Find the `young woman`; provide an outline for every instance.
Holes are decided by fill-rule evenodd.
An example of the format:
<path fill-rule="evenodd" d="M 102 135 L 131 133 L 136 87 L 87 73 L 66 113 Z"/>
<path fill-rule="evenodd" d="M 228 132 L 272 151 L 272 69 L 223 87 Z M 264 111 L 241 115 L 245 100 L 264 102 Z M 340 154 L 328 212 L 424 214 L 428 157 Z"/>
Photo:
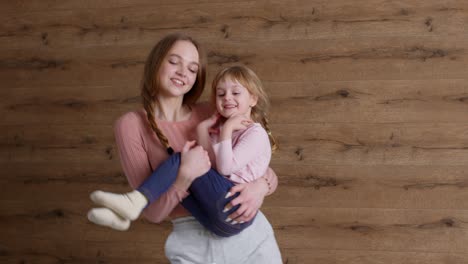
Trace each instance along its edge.
<path fill-rule="evenodd" d="M 181 151 L 180 167 L 174 182 L 159 198 L 148 206 L 143 212 L 147 219 L 154 222 L 160 222 L 168 216 L 172 219 L 174 229 L 166 242 L 166 255 L 172 263 L 281 263 L 281 256 L 271 226 L 262 213 L 258 212 L 256 219 L 249 228 L 237 235 L 222 239 L 206 229 L 179 204 L 187 197 L 192 182 L 210 169 L 210 161 L 207 152 L 200 146 L 193 147 L 194 144 L 186 141 L 195 139 L 197 125 L 213 113 L 207 104 L 195 104 L 203 90 L 205 79 L 206 59 L 197 43 L 189 37 L 174 33 L 162 39 L 153 49 L 148 58 L 144 72 L 142 94 L 144 110 L 124 114 L 115 124 L 115 134 L 123 167 L 131 187 L 136 188 L 174 151 Z M 230 202 L 231 206 L 241 205 L 229 218 L 239 221 L 249 222 L 255 215 L 265 196 L 275 190 L 277 183 L 276 175 L 269 169 L 264 176 L 250 183 L 239 184 L 230 189 L 231 193 L 241 192 L 239 196 Z M 114 212 L 105 208 L 93 212 L 97 214 L 110 214 Z"/>

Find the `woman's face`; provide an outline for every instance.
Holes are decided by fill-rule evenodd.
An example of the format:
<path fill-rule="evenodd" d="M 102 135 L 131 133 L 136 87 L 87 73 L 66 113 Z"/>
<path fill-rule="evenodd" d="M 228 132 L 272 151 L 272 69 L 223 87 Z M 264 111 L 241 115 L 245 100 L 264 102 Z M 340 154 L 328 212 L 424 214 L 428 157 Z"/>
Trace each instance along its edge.
<path fill-rule="evenodd" d="M 165 57 L 158 72 L 159 76 L 160 87 L 159 96 L 168 97 L 183 97 L 193 86 L 196 80 L 198 69 L 200 67 L 199 62 L 199 55 L 196 47 L 190 42 L 181 40 L 174 43 L 174 44 Z"/>

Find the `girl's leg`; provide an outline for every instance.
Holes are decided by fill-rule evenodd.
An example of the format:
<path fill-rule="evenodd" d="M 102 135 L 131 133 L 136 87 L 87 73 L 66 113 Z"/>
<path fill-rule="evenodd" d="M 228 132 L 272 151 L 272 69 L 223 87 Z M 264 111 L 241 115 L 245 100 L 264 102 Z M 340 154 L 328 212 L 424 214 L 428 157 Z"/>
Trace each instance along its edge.
<path fill-rule="evenodd" d="M 123 231 L 127 230 L 130 226 L 130 220 L 124 218 L 118 215 L 111 210 L 107 208 L 93 208 L 87 213 L 88 220 L 98 225 L 105 226 L 109 227 L 113 229 Z"/>
<path fill-rule="evenodd" d="M 159 165 L 157 169 L 136 189 L 147 198 L 149 204 L 156 200 L 170 188 L 175 181 L 177 177 L 181 159 L 181 153 L 175 153 L 169 157 L 169 158 Z"/>
<path fill-rule="evenodd" d="M 196 179 L 192 184 L 189 190 L 191 195 L 182 201 L 182 205 L 188 210 L 189 210 L 196 219 L 209 230 L 219 236 L 228 237 L 239 233 L 251 224 L 253 220 L 245 223 L 230 222 L 226 222 L 226 220 L 231 213 L 238 209 L 239 206 L 233 207 L 228 212 L 223 212 L 225 206 L 233 199 L 239 195 L 237 194 L 227 199 L 225 197 L 230 189 L 234 184 L 214 170 L 212 168 L 208 173 Z"/>
<path fill-rule="evenodd" d="M 238 195 L 237 194 L 227 199 L 225 197 L 227 193 L 234 184 L 212 169 L 209 172 L 195 180 L 189 190 L 191 194 L 181 203 L 185 208 L 190 211 L 195 218 L 210 231 L 220 236 L 231 236 L 237 234 L 248 226 L 253 222 L 231 224 L 225 221 L 230 214 L 236 210 L 239 206 L 234 207 L 227 212 L 223 212 L 224 206 Z M 143 209 L 150 203 L 156 200 L 175 182 L 180 164 L 180 153 L 175 153 L 160 165 L 143 183 L 137 190 L 124 194 L 119 194 L 97 191 L 91 194 L 91 199 L 95 202 L 112 210 L 121 216 L 134 221 L 140 214 Z M 108 219 L 102 219 L 103 222 L 109 222 Z"/>
<path fill-rule="evenodd" d="M 189 189 L 190 195 L 183 200 L 182 204 L 203 226 L 217 235 L 225 237 L 237 234 L 250 225 L 252 221 L 247 222 L 242 224 L 238 223 L 233 224 L 225 221 L 230 214 L 238 209 L 239 205 L 226 212 L 223 212 L 225 205 L 239 195 L 237 194 L 227 199 L 225 197 L 227 193 L 234 184 L 214 170 L 212 169 L 194 181 Z M 156 170 L 137 190 L 144 195 L 148 200 L 148 204 L 159 198 L 175 181 L 177 176 L 181 158 L 180 153 L 175 153 L 167 160 L 159 166 Z"/>
<path fill-rule="evenodd" d="M 131 192 L 123 194 L 118 194 L 100 191 L 96 191 L 91 194 L 91 199 L 96 203 L 111 209 L 119 215 L 130 220 L 135 220 L 140 215 L 142 210 L 150 203 L 158 199 L 162 194 L 166 192 L 175 181 L 180 163 L 180 153 L 176 153 L 171 156 L 165 161 L 135 190 Z M 109 219 L 101 219 L 105 222 L 109 222 Z"/>

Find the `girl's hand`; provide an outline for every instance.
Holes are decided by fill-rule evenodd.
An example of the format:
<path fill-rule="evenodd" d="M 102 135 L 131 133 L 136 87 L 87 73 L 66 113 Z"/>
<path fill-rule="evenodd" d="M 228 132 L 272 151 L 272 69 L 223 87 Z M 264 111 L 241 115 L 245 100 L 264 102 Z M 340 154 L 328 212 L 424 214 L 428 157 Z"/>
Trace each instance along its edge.
<path fill-rule="evenodd" d="M 261 178 L 253 182 L 247 183 L 239 184 L 231 188 L 230 193 L 233 194 L 240 192 L 240 195 L 231 201 L 225 208 L 229 210 L 230 208 L 239 204 L 241 205 L 236 211 L 228 217 L 238 222 L 245 222 L 249 221 L 253 219 L 263 202 L 265 196 L 268 192 L 268 185 L 264 179 Z"/>
<path fill-rule="evenodd" d="M 214 113 L 213 115 L 199 123 L 198 127 L 202 128 L 207 129 L 211 128 L 215 126 L 219 123 L 221 115 L 220 117 L 219 113 Z"/>
<path fill-rule="evenodd" d="M 251 124 L 254 122 L 251 119 L 247 118 L 243 115 L 235 115 L 230 117 L 229 117 L 224 124 L 224 127 L 231 130 L 232 131 L 241 130 L 246 128 Z"/>
<path fill-rule="evenodd" d="M 211 164 L 207 151 L 200 146 L 195 146 L 197 142 L 193 141 L 187 141 L 184 146 L 181 153 L 181 162 L 178 175 L 175 184 L 179 188 L 186 190 L 190 187 L 191 183 L 197 178 L 209 171 Z"/>

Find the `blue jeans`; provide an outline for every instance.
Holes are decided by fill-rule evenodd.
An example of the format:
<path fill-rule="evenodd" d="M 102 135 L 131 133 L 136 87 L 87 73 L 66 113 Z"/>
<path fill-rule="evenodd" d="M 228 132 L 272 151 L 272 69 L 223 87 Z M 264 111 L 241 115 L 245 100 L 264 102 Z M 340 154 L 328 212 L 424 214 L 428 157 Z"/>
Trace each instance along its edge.
<path fill-rule="evenodd" d="M 207 173 L 195 179 L 189 189 L 189 195 L 181 203 L 204 227 L 219 236 L 228 237 L 239 233 L 252 224 L 253 220 L 240 224 L 232 225 L 225 220 L 229 215 L 239 208 L 239 204 L 223 214 L 224 206 L 240 194 L 237 193 L 226 199 L 225 197 L 227 193 L 234 184 L 211 168 Z M 172 186 L 176 179 L 180 165 L 181 157 L 180 153 L 175 153 L 160 165 L 143 183 L 137 190 L 147 197 L 149 203 L 154 202 Z"/>

